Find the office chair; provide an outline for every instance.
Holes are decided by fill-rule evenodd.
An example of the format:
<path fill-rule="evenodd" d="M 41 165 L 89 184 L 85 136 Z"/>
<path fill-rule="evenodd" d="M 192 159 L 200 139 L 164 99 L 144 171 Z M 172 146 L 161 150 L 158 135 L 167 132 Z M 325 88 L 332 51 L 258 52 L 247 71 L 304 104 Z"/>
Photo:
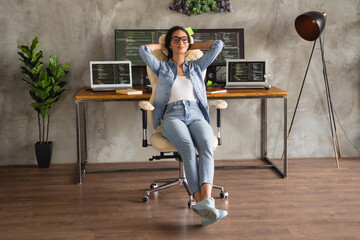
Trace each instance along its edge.
<path fill-rule="evenodd" d="M 184 186 L 189 196 L 188 207 L 191 208 L 196 203 L 193 198 L 187 182 L 182 159 L 176 148 L 165 138 L 162 136 L 161 129 L 161 124 L 150 137 L 150 144 L 148 144 L 147 131 L 147 124 L 153 127 L 153 120 L 154 116 L 153 113 L 156 93 L 158 80 L 156 76 L 147 65 L 147 72 L 152 88 L 152 93 L 149 101 L 143 101 L 139 102 L 139 106 L 142 112 L 143 136 L 143 141 L 142 146 L 145 147 L 151 146 L 156 150 L 160 152 L 160 155 L 157 155 L 150 158 L 149 161 L 165 159 L 171 159 L 173 158 L 177 160 L 179 164 L 179 175 L 177 178 L 165 179 L 156 179 L 150 186 L 150 188 L 142 198 L 142 202 L 148 202 L 150 193 L 165 189 L 179 184 Z M 228 104 L 222 100 L 214 100 L 209 102 L 209 105 L 215 105 L 217 112 L 217 125 L 218 129 L 217 136 L 214 136 L 215 138 L 213 149 L 215 150 L 219 144 L 221 146 L 221 110 L 226 109 Z M 187 60 L 199 59 L 203 54 L 200 50 L 191 50 L 186 53 Z M 167 61 L 167 51 L 156 51 L 151 53 L 158 59 L 163 61 Z M 220 198 L 227 198 L 228 194 L 222 186 L 213 185 L 213 188 L 220 189 Z M 159 43 L 165 43 L 165 35 L 162 35 L 159 39 Z M 160 181 L 166 183 L 160 186 L 159 185 Z M 205 78 L 206 71 L 202 73 Z"/>

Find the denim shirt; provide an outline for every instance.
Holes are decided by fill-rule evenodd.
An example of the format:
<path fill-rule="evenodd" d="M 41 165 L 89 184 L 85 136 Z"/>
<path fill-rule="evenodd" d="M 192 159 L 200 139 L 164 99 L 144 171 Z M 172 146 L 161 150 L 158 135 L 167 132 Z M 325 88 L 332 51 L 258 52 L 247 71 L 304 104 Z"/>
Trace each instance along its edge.
<path fill-rule="evenodd" d="M 159 126 L 164 114 L 170 95 L 172 86 L 177 75 L 177 66 L 171 59 L 167 62 L 161 61 L 151 54 L 151 49 L 143 45 L 138 48 L 138 52 L 146 64 L 154 73 L 157 76 L 158 80 L 157 90 L 155 98 L 155 105 L 153 126 L 155 130 Z M 184 74 L 191 82 L 193 86 L 195 96 L 199 103 L 199 107 L 206 121 L 210 123 L 205 83 L 202 76 L 202 72 L 214 61 L 223 48 L 224 44 L 221 40 L 216 40 L 211 46 L 209 51 L 208 51 L 199 59 L 189 61 L 185 60 L 183 67 Z"/>

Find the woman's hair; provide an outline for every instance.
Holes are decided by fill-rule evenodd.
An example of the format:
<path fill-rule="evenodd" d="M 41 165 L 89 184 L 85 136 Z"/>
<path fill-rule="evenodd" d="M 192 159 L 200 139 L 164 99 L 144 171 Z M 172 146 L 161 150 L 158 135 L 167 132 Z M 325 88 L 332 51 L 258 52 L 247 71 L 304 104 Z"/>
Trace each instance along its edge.
<path fill-rule="evenodd" d="M 185 32 L 189 40 L 189 45 L 188 50 L 191 46 L 190 39 L 191 41 L 189 33 L 182 27 L 180 26 L 175 26 L 171 28 L 170 28 L 167 33 L 165 37 L 165 47 L 168 51 L 168 60 L 172 58 L 173 57 L 173 53 L 171 49 L 170 48 L 171 41 L 172 35 L 175 31 L 181 30 L 181 31 Z"/>

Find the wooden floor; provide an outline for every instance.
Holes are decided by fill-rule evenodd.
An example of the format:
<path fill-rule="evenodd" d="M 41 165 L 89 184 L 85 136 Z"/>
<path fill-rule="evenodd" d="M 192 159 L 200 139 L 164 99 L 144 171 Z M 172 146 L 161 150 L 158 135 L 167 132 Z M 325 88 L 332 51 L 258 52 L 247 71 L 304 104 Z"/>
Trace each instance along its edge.
<path fill-rule="evenodd" d="M 15 167 L 0 167 L 0 239 L 10 240 L 15 239 L 60 239 L 182 239 L 302 239 L 306 240 L 333 239 L 360 239 L 360 158 L 346 158 L 340 160 L 341 168 L 337 169 L 334 159 L 289 159 L 289 178 L 280 179 L 272 170 L 265 169 L 215 170 L 215 183 L 224 186 L 229 193 L 229 198 L 225 200 L 219 198 L 218 191 L 213 193 L 218 208 L 228 210 L 229 215 L 218 223 L 205 227 L 201 227 L 199 217 L 186 207 L 188 199 L 182 186 L 177 186 L 151 196 L 148 203 L 141 203 L 141 197 L 153 179 L 176 176 L 177 172 L 173 171 L 106 173 L 86 174 L 82 185 L 76 184 L 75 165 L 53 165 L 48 169 L 39 169 L 35 166 Z M 88 165 L 93 169 L 108 167 L 115 167 L 171 165 L 175 163 L 153 162 L 137 164 L 116 164 Z M 217 165 L 233 164 L 230 161 L 216 161 Z M 249 163 L 236 161 L 235 164 Z"/>

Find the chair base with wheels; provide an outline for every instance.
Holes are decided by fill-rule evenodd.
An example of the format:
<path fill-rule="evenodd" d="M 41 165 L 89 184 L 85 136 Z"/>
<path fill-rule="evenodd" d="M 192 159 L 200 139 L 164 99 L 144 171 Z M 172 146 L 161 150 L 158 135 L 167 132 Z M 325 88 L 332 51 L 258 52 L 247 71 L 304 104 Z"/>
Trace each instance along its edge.
<path fill-rule="evenodd" d="M 183 185 L 189 196 L 188 207 L 190 208 L 197 203 L 194 200 L 187 182 L 185 174 L 183 162 L 180 156 L 176 151 L 172 156 L 166 155 L 166 159 L 167 158 L 172 157 L 176 159 L 178 161 L 179 165 L 179 177 L 177 178 L 163 179 L 158 179 L 153 182 L 150 186 L 150 188 L 146 193 L 146 195 L 142 196 L 142 200 L 143 202 L 147 202 L 149 201 L 149 197 L 151 193 L 158 191 L 177 185 Z M 228 197 L 228 192 L 224 191 L 224 187 L 216 185 L 213 185 L 213 188 L 221 190 L 220 191 L 220 198 L 224 199 Z M 150 158 L 150 162 L 154 159 L 159 159 L 165 156 L 164 154 L 163 154 L 159 156 L 155 156 L 152 158 Z M 166 183 L 160 186 L 159 187 L 158 183 Z"/>

